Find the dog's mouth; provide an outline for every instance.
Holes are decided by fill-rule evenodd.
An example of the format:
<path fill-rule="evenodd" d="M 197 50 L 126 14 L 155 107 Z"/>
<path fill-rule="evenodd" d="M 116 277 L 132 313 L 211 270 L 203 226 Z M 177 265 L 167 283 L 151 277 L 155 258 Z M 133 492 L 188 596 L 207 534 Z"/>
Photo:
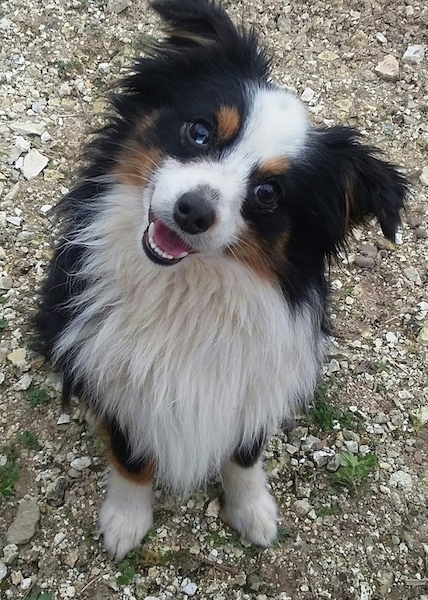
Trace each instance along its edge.
<path fill-rule="evenodd" d="M 150 223 L 143 235 L 142 245 L 146 255 L 152 262 L 162 265 L 173 265 L 178 263 L 194 251 L 188 244 L 181 239 L 179 235 L 169 228 L 159 219 L 149 214 Z"/>

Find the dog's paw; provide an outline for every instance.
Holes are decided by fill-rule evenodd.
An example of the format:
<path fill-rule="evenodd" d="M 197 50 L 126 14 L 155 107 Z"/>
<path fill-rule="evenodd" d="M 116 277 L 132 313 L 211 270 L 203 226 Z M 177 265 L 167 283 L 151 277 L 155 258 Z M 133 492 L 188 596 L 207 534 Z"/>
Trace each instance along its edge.
<path fill-rule="evenodd" d="M 267 489 L 264 489 L 245 503 L 226 502 L 220 514 L 221 518 L 226 522 L 234 529 L 239 532 L 244 539 L 254 544 L 262 546 L 270 546 L 275 541 L 277 534 L 277 510 L 275 502 Z"/>
<path fill-rule="evenodd" d="M 113 493 L 109 491 L 100 511 L 99 518 L 99 531 L 103 534 L 105 547 L 116 561 L 120 561 L 132 549 L 140 543 L 153 524 L 153 513 L 151 499 L 151 489 L 142 489 L 139 495 L 135 493 L 129 495 Z"/>

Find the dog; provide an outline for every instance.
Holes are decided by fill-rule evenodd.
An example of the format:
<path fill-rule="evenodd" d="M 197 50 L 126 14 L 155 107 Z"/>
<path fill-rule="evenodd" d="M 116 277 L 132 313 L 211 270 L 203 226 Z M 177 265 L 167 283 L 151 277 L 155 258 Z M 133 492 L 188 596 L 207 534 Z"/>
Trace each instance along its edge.
<path fill-rule="evenodd" d="M 323 346 L 328 333 L 326 265 L 343 248 L 352 229 L 374 214 L 385 236 L 393 241 L 408 190 L 404 177 L 373 148 L 363 144 L 356 130 L 342 126 L 318 129 L 310 125 L 303 103 L 291 92 L 276 86 L 269 76 L 269 60 L 253 32 L 235 26 L 218 3 L 210 0 L 155 0 L 151 5 L 164 21 L 165 34 L 124 78 L 111 100 L 112 114 L 87 147 L 84 163 L 74 189 L 58 205 L 60 236 L 43 285 L 36 323 L 44 356 L 63 373 L 63 402 L 75 394 L 87 404 L 108 439 L 110 471 L 106 497 L 100 511 L 99 524 L 107 550 L 118 560 L 140 543 L 153 524 L 153 486 L 155 481 L 177 494 L 187 494 L 219 473 L 224 490 L 222 518 L 248 541 L 266 547 L 276 539 L 278 510 L 268 488 L 260 454 L 270 433 L 311 401 L 323 360 Z"/>

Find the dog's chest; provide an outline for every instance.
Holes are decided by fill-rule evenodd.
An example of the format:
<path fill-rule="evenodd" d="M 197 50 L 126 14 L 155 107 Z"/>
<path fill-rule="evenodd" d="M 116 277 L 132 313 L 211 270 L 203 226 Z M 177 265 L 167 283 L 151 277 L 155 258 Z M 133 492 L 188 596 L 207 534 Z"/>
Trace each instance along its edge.
<path fill-rule="evenodd" d="M 89 304 L 93 315 L 95 301 L 110 307 L 92 327 L 86 322 L 81 331 L 86 336 L 78 354 L 78 368 L 98 391 L 102 410 L 115 416 L 126 431 L 135 454 L 155 455 L 159 477 L 177 490 L 186 491 L 204 480 L 207 475 L 219 469 L 222 463 L 242 442 L 251 443 L 255 436 L 274 427 L 291 414 L 298 399 L 312 392 L 319 366 L 320 344 L 316 317 L 308 307 L 290 312 L 279 289 L 257 279 L 245 268 L 223 258 L 209 262 L 191 258 L 187 267 L 175 270 L 141 269 L 135 280 L 122 281 L 120 300 L 111 285 L 94 292 L 94 301 Z M 85 323 L 84 309 L 80 314 L 79 321 Z"/>

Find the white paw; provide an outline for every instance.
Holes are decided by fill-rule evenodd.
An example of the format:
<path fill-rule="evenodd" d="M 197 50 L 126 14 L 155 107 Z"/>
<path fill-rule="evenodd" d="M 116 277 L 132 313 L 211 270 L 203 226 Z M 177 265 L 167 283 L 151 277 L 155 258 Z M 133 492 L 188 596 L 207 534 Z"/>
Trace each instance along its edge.
<path fill-rule="evenodd" d="M 240 503 L 230 502 L 226 501 L 225 505 L 220 514 L 221 518 L 241 534 L 244 539 L 254 544 L 262 546 L 270 546 L 275 541 L 277 534 L 277 510 L 275 502 L 266 488 L 258 492 L 257 496 L 253 496 L 246 504 L 244 497 Z"/>
<path fill-rule="evenodd" d="M 120 561 L 132 549 L 140 543 L 153 524 L 152 493 L 151 484 L 144 485 L 134 483 L 122 477 L 118 473 L 111 471 L 109 480 L 107 496 L 101 508 L 99 516 L 99 531 L 103 534 L 105 547 L 116 561 Z"/>

